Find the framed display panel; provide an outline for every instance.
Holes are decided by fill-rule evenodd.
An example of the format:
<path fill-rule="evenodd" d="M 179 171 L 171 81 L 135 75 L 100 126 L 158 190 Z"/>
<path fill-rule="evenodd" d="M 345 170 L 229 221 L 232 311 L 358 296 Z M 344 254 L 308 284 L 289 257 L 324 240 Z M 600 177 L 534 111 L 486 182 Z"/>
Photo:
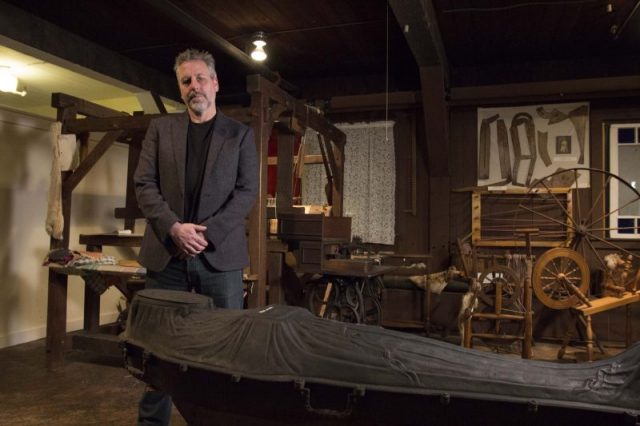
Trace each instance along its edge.
<path fill-rule="evenodd" d="M 562 104 L 542 104 L 507 107 L 477 108 L 478 186 L 501 185 L 511 187 L 528 187 L 538 179 L 562 169 L 577 167 L 589 167 L 589 103 L 564 103 Z M 581 188 L 589 187 L 588 176 L 582 174 L 578 183 Z"/>

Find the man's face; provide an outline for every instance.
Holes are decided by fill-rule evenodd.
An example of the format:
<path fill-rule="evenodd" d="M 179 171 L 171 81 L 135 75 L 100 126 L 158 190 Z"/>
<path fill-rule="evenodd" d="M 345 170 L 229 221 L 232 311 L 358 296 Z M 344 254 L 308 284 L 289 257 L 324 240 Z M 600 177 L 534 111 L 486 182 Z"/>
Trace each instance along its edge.
<path fill-rule="evenodd" d="M 200 60 L 193 60 L 182 63 L 177 69 L 177 77 L 182 100 L 191 112 L 198 116 L 202 116 L 205 112 L 210 111 L 215 112 L 215 102 L 216 94 L 219 88 L 217 78 L 211 76 L 209 70 L 204 62 Z"/>

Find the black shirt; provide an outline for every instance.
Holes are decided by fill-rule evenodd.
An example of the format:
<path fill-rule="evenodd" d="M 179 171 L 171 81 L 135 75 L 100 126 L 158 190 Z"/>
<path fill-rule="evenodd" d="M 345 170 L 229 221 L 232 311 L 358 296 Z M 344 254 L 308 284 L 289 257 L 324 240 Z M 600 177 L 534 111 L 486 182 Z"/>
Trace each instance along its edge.
<path fill-rule="evenodd" d="M 187 223 L 197 223 L 197 214 L 207 157 L 213 133 L 215 128 L 216 115 L 211 120 L 201 123 L 195 123 L 190 121 L 188 131 L 186 156 L 184 222 Z"/>

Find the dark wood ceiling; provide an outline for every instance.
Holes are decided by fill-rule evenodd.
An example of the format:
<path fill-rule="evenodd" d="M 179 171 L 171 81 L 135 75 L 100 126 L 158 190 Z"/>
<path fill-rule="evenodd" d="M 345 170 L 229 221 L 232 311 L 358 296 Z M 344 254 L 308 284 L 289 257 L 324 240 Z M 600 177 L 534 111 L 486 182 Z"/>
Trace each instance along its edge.
<path fill-rule="evenodd" d="M 238 51 L 246 52 L 255 31 L 266 32 L 269 57 L 262 71 L 275 73 L 288 83 L 297 96 L 308 98 L 326 97 L 339 94 L 380 93 L 388 86 L 391 91 L 420 90 L 419 67 L 442 64 L 446 69 L 449 86 L 461 86 L 628 75 L 637 74 L 640 55 L 640 18 L 636 0 L 389 0 L 231 0 L 97 0 L 76 2 L 48 0 L 4 0 L 12 5 L 90 41 L 170 76 L 175 54 L 188 46 L 210 50 L 216 56 L 223 97 L 243 92 L 246 76 L 261 70 L 237 57 Z"/>
<path fill-rule="evenodd" d="M 639 1 L 633 0 L 554 0 L 550 1 L 520 0 L 434 0 L 438 23 L 455 85 L 459 86 L 489 84 L 523 81 L 535 81 L 601 77 L 638 74 L 640 61 L 640 11 L 636 10 Z"/>

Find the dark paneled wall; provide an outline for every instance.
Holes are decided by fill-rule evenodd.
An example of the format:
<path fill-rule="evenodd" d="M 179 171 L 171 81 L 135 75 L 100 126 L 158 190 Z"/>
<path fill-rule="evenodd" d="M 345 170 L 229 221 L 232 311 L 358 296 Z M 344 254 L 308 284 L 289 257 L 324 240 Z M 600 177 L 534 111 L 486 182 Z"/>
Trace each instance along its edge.
<path fill-rule="evenodd" d="M 477 119 L 476 108 L 492 106 L 480 103 L 450 108 L 450 152 L 451 190 L 475 186 L 477 182 Z M 572 101 L 586 101 L 590 103 L 589 131 L 590 167 L 604 170 L 608 168 L 605 155 L 606 149 L 605 127 L 607 123 L 626 121 L 640 121 L 640 97 L 628 97 L 622 98 L 603 97 L 595 99 L 572 99 Z M 534 308 L 534 333 L 536 337 L 562 337 L 570 312 L 552 310 L 535 301 Z M 457 237 L 463 237 L 471 231 L 471 206 L 469 193 L 451 193 L 450 244 L 453 249 Z M 604 340 L 622 341 L 624 337 L 624 323 L 625 309 L 621 309 L 594 316 L 595 331 Z M 562 97 L 543 99 L 537 99 L 529 104 L 554 103 L 567 102 Z M 633 306 L 631 310 L 631 322 L 640 325 L 640 306 Z M 640 251 L 640 241 L 622 243 L 628 249 Z M 494 253 L 504 252 L 504 249 L 490 249 L 482 248 L 483 252 Z M 633 333 L 633 340 L 640 340 L 640 331 L 637 326 Z"/>

